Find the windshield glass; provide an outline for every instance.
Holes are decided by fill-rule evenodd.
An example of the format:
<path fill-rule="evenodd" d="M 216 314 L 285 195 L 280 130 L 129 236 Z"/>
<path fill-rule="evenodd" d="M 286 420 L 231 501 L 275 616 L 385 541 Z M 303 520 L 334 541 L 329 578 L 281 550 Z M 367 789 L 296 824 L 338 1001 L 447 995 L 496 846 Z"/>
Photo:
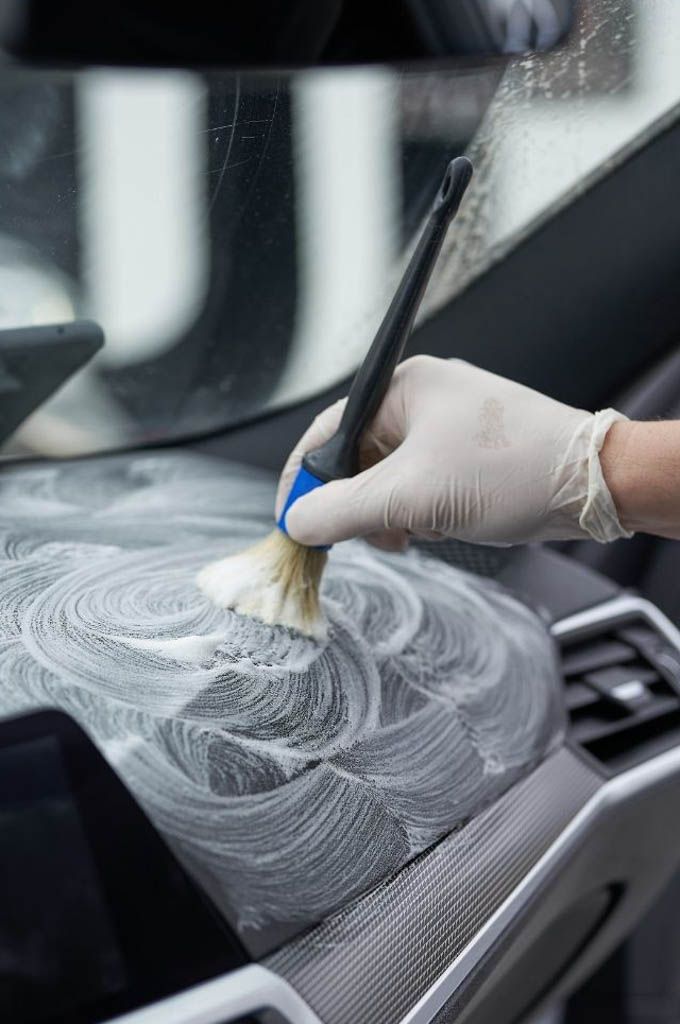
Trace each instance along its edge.
<path fill-rule="evenodd" d="M 424 74 L 379 69 L 308 72 L 275 79 L 252 75 L 101 69 L 63 73 L 3 69 L 0 79 L 0 273 L 3 282 L 0 327 L 23 326 L 90 317 L 100 322 L 107 338 L 103 351 L 32 415 L 3 447 L 3 454 L 67 455 L 144 444 L 213 432 L 322 391 L 350 375 L 372 338 L 448 159 L 466 150 L 477 171 L 455 227 L 450 233 L 420 316 L 430 316 L 553 209 L 665 123 L 680 101 L 680 7 L 675 0 L 590 0 L 568 45 L 553 53 L 516 59 L 503 70 L 497 65 Z"/>

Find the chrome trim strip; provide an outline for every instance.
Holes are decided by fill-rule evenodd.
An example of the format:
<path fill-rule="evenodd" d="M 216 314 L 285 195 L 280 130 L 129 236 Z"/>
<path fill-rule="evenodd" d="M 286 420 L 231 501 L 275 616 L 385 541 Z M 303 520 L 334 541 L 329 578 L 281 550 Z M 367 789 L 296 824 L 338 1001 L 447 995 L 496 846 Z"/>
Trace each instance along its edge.
<path fill-rule="evenodd" d="M 107 1024 L 226 1024 L 236 1018 L 268 1008 L 276 1010 L 289 1024 L 323 1024 L 296 991 L 282 978 L 260 965 L 251 964 L 226 975 L 183 991 L 166 999 L 110 1020 Z"/>
<path fill-rule="evenodd" d="M 662 779 L 680 772 L 680 745 L 605 782 L 577 814 L 515 889 L 480 930 L 474 938 L 415 1005 L 401 1020 L 400 1024 L 428 1024 L 499 937 L 529 898 L 537 891 L 557 860 L 576 847 L 583 832 L 592 828 L 596 820 L 605 808 L 622 801 L 651 786 Z M 602 623 L 619 621 L 633 615 L 642 616 L 658 629 L 680 653 L 680 631 L 650 602 L 632 595 L 624 595 L 563 619 L 552 627 L 552 635 L 559 638 L 590 629 Z"/>
<path fill-rule="evenodd" d="M 555 637 L 561 637 L 583 631 L 605 622 L 614 623 L 633 615 L 641 616 L 646 619 L 653 625 L 680 651 L 680 632 L 666 616 L 651 602 L 643 598 L 632 595 L 623 595 L 596 606 L 574 614 L 554 624 L 551 631 Z"/>

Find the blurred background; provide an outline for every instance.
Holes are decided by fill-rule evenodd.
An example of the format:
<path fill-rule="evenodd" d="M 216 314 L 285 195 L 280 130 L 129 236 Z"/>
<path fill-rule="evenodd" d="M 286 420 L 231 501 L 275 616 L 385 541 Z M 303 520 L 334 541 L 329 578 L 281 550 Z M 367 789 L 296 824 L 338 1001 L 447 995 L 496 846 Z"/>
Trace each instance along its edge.
<path fill-rule="evenodd" d="M 347 376 L 366 352 L 448 160 L 464 150 L 476 164 L 476 174 L 420 314 L 426 319 L 575 193 L 676 117 L 680 94 L 680 4 L 675 0 L 588 0 L 567 43 L 548 53 L 514 58 L 507 66 L 489 61 L 436 72 L 404 73 L 383 68 L 306 71 L 280 76 L 162 70 L 3 71 L 0 90 L 0 327 L 23 326 L 89 317 L 100 321 L 107 337 L 104 350 L 27 420 L 1 451 L 5 458 L 25 454 L 70 455 L 210 433 L 322 392 Z"/>

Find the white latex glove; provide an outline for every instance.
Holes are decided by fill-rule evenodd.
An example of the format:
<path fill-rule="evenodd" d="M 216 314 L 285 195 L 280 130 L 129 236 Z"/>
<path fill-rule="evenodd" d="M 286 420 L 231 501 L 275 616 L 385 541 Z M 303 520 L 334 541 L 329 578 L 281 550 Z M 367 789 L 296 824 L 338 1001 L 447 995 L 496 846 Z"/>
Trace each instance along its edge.
<path fill-rule="evenodd" d="M 382 406 L 361 442 L 360 463 L 363 471 L 352 478 L 331 482 L 300 498 L 287 513 L 286 526 L 292 538 L 306 545 L 329 544 L 362 535 L 380 546 L 396 549 L 404 546 L 410 534 L 426 538 L 450 537 L 477 543 L 513 544 L 530 541 L 587 538 L 603 542 L 630 535 L 621 525 L 600 467 L 599 453 L 610 425 L 626 417 L 610 409 L 593 414 L 563 404 L 524 386 L 460 361 L 417 356 L 399 365 Z M 277 498 L 277 516 L 305 452 L 319 447 L 336 431 L 344 404 L 343 399 L 318 416 L 293 451 L 282 473 Z"/>

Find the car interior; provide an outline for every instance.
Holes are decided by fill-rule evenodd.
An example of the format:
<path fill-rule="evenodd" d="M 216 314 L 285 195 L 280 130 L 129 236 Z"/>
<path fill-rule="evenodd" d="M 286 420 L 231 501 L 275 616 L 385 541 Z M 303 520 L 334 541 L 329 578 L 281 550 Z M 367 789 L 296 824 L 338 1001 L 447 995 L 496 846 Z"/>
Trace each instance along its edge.
<path fill-rule="evenodd" d="M 464 359 L 586 410 L 614 407 L 634 419 L 680 418 L 680 60 L 680 11 L 675 0 L 592 0 L 573 5 L 573 20 L 533 52 L 476 56 L 464 24 L 456 24 L 457 59 L 420 66 L 398 19 L 361 34 L 361 5 L 338 3 L 320 28 L 326 55 L 311 67 L 300 26 L 281 22 L 299 49 L 289 68 L 271 40 L 258 50 L 257 4 L 246 14 L 243 51 L 183 30 L 168 16 L 155 51 L 148 42 L 163 18 L 151 11 L 124 61 L 112 7 L 89 21 L 76 8 L 55 27 L 37 2 L 23 24 L 16 4 L 4 4 L 0 37 L 11 58 L 0 67 L 0 723 L 0 1010 L 12 1024 L 447 1024 L 658 1024 L 680 1020 L 680 549 L 676 542 L 642 535 L 604 545 L 587 541 L 496 547 L 454 541 L 413 541 L 413 557 L 432 567 L 423 573 L 353 548 L 331 552 L 331 597 L 355 602 L 360 571 L 397 601 L 408 584 L 425 602 L 462 580 L 436 608 L 473 606 L 478 593 L 498 594 L 497 629 L 521 638 L 524 662 L 506 668 L 505 717 L 527 699 L 521 758 L 464 799 L 465 779 L 446 781 L 458 811 L 406 843 L 382 814 L 389 780 L 375 810 L 344 793 L 332 832 L 333 788 L 276 803 L 272 794 L 291 785 L 296 739 L 312 721 L 308 778 L 333 757 L 347 777 L 360 772 L 348 751 L 328 753 L 306 699 L 285 710 L 275 652 L 259 666 L 270 700 L 258 732 L 248 732 L 202 660 L 190 674 L 168 669 L 160 622 L 200 622 L 201 608 L 177 589 L 187 559 L 218 549 L 223 536 L 259 537 L 269 529 L 277 473 L 313 417 L 343 395 L 387 308 L 449 159 L 467 154 L 476 170 L 419 312 L 407 353 Z M 392 652 L 393 690 L 383 678 L 380 726 L 419 729 L 398 688 L 409 650 Z M 336 729 L 349 729 L 363 696 L 358 655 Z M 229 816 L 243 778 L 253 779 L 251 817 Z M 469 631 L 480 659 L 494 645 L 482 612 Z M 432 3 L 424 38 L 442 40 L 445 3 Z M 403 771 L 410 806 L 422 801 L 415 758 Z M 360 636 L 367 647 L 381 643 L 377 611 Z M 438 748 L 444 766 L 456 751 L 453 724 Z M 239 733 L 217 756 L 212 729 Z M 532 631 L 540 630 L 550 654 L 532 659 Z M 381 739 L 391 758 L 402 741 L 387 727 Z M 217 627 L 209 615 L 189 631 L 212 636 Z M 357 40 L 358 57 L 347 56 L 344 32 Z M 134 642 L 119 645 L 123 614 Z"/>

